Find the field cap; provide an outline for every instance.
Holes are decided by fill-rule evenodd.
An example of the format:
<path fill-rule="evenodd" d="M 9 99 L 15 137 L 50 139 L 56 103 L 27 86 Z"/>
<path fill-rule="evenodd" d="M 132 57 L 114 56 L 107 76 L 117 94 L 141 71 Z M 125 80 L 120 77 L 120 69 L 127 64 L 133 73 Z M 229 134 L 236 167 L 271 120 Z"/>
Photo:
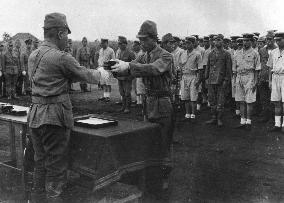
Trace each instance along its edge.
<path fill-rule="evenodd" d="M 68 30 L 68 34 L 71 34 L 71 30 L 70 30 L 68 25 L 67 23 L 66 16 L 64 14 L 58 13 L 50 13 L 45 16 L 44 23 L 44 28 L 47 29 L 54 28 L 58 28 L 62 27 L 67 29 Z"/>
<path fill-rule="evenodd" d="M 155 36 L 159 35 L 157 33 L 157 27 L 155 22 L 148 20 L 146 20 L 141 26 L 139 31 L 136 37 L 139 38 L 143 38 L 151 36 Z"/>

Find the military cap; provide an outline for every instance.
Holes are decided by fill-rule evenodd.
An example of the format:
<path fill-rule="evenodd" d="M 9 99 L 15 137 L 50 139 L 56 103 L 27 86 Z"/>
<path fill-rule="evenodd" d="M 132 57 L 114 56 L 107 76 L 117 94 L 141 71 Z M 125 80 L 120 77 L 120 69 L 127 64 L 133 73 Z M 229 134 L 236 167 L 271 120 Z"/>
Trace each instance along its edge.
<path fill-rule="evenodd" d="M 224 39 L 224 36 L 221 34 L 217 34 L 219 35 L 215 35 L 213 38 L 214 40 L 219 39 Z"/>
<path fill-rule="evenodd" d="M 71 34 L 71 30 L 70 30 L 68 25 L 67 23 L 66 16 L 64 14 L 58 13 L 50 13 L 45 16 L 44 24 L 44 28 L 47 29 L 54 28 L 58 28 L 62 27 L 67 29 L 68 30 L 68 34 Z"/>
<path fill-rule="evenodd" d="M 257 41 L 258 42 L 265 42 L 265 37 L 263 36 L 261 37 L 259 37 Z"/>
<path fill-rule="evenodd" d="M 211 41 L 216 35 L 217 34 L 210 34 L 209 37 Z"/>
<path fill-rule="evenodd" d="M 87 38 L 85 36 L 84 38 L 83 36 L 82 41 L 86 40 L 87 42 Z"/>
<path fill-rule="evenodd" d="M 136 37 L 138 38 L 149 37 L 149 36 L 152 37 L 157 37 L 158 33 L 157 32 L 157 26 L 155 22 L 148 20 L 146 20 L 141 26 L 139 31 Z"/>
<path fill-rule="evenodd" d="M 101 39 L 101 43 L 108 42 L 108 39 L 102 38 Z"/>
<path fill-rule="evenodd" d="M 140 45 L 140 42 L 136 40 L 133 42 L 133 43 L 137 45 Z"/>
<path fill-rule="evenodd" d="M 243 40 L 253 40 L 253 38 L 254 34 L 246 33 L 242 34 L 243 36 Z"/>
<path fill-rule="evenodd" d="M 223 41 L 227 43 L 231 42 L 231 39 L 227 38 L 224 38 Z"/>
<path fill-rule="evenodd" d="M 232 41 L 235 41 L 239 38 L 241 38 L 241 36 L 232 36 L 230 37 Z"/>
<path fill-rule="evenodd" d="M 195 40 L 199 40 L 199 35 L 190 35 L 193 36 L 197 39 Z"/>
<path fill-rule="evenodd" d="M 32 44 L 32 39 L 26 39 L 25 42 L 25 44 Z"/>
<path fill-rule="evenodd" d="M 269 39 L 267 38 L 272 39 L 273 39 L 275 35 L 276 34 L 272 31 L 267 31 L 266 39 Z"/>
<path fill-rule="evenodd" d="M 258 37 L 260 36 L 260 33 L 258 32 L 254 32 L 253 34 Z"/>
<path fill-rule="evenodd" d="M 243 42 L 243 38 L 239 38 L 235 41 L 239 44 L 242 44 Z"/>
<path fill-rule="evenodd" d="M 196 39 L 194 36 L 189 36 L 185 38 L 185 41 L 188 42 L 189 41 L 193 43 L 197 40 Z"/>
<path fill-rule="evenodd" d="M 118 43 L 128 44 L 127 43 L 127 38 L 123 36 L 118 36 Z"/>
<path fill-rule="evenodd" d="M 168 33 L 162 37 L 162 41 L 163 43 L 166 42 L 174 42 L 175 41 L 171 33 Z"/>
<path fill-rule="evenodd" d="M 259 37 L 255 35 L 254 34 L 253 38 L 256 42 L 257 41 Z"/>
<path fill-rule="evenodd" d="M 277 32 L 279 33 L 275 33 L 275 37 L 276 41 L 278 39 L 284 39 L 284 32 Z"/>
<path fill-rule="evenodd" d="M 204 36 L 203 39 L 205 41 L 209 41 L 209 36 Z"/>
<path fill-rule="evenodd" d="M 175 41 L 176 42 L 180 42 L 181 40 L 179 37 L 175 36 L 173 36 L 173 37 Z"/>
<path fill-rule="evenodd" d="M 204 38 L 202 36 L 200 39 L 199 37 L 199 42 L 203 42 L 204 40 Z"/>

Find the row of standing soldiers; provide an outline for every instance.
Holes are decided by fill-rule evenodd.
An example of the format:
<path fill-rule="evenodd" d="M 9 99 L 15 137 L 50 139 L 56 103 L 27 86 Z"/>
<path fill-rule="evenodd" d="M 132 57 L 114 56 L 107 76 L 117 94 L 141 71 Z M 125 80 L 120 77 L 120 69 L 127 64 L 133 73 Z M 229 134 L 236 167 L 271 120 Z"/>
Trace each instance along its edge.
<path fill-rule="evenodd" d="M 21 44 L 20 40 L 16 40 L 14 45 L 12 41 L 9 41 L 7 44 L 6 51 L 4 44 L 0 44 L 0 93 L 2 97 L 8 97 L 8 99 L 13 99 L 11 98 L 17 99 L 21 95 L 30 95 L 30 85 L 28 76 L 27 72 L 28 66 L 28 59 L 32 51 L 38 47 L 38 42 L 36 39 L 34 42 L 30 39 L 25 40 L 26 47 L 24 51 L 21 50 Z"/>

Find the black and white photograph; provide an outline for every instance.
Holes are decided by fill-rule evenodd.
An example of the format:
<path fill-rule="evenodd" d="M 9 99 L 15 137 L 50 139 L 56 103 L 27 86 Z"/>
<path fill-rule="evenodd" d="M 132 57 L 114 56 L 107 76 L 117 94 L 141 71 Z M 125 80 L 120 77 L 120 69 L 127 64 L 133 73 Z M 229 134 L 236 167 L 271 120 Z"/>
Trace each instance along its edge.
<path fill-rule="evenodd" d="M 1 7 L 0 16 L 0 203 L 284 203 L 284 0 L 278 0 L 74 0 L 0 0 Z"/>

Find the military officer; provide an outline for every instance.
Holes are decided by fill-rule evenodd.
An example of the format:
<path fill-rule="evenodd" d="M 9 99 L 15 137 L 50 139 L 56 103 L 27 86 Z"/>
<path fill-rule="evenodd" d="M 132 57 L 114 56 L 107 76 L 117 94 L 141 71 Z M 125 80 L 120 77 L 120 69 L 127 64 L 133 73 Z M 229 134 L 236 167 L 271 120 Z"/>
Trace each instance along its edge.
<path fill-rule="evenodd" d="M 4 67 L 4 46 L 1 42 L 0 44 L 0 73 L 1 71 L 0 78 L 0 95 L 3 97 L 7 96 L 6 95 L 6 85 L 5 78 L 3 73 Z"/>
<path fill-rule="evenodd" d="M 86 37 L 83 37 L 82 40 L 82 47 L 80 47 L 77 51 L 76 58 L 80 65 L 86 67 L 86 68 L 90 68 L 90 48 L 87 46 L 88 42 Z M 80 86 L 82 92 L 87 92 L 89 91 L 87 87 L 87 83 L 86 82 L 82 82 L 81 81 Z"/>
<path fill-rule="evenodd" d="M 228 88 L 228 85 L 231 78 L 231 73 L 232 63 L 231 54 L 223 48 L 223 39 L 225 38 L 220 34 L 216 36 L 215 35 L 214 40 L 215 48 L 209 53 L 208 60 L 205 73 L 205 79 L 207 79 L 208 87 L 208 97 L 211 109 L 211 113 L 212 117 L 211 120 L 207 121 L 206 124 L 216 124 L 220 127 L 223 126 L 222 118 L 224 109 L 226 88 Z"/>
<path fill-rule="evenodd" d="M 170 98 L 170 87 L 173 76 L 172 72 L 173 60 L 172 55 L 157 45 L 157 28 L 155 22 L 147 20 L 142 24 L 137 36 L 139 38 L 142 48 L 146 53 L 139 55 L 137 59 L 130 63 L 121 61 L 119 60 L 117 65 L 113 66 L 113 72 L 120 74 L 130 75 L 136 77 L 142 77 L 146 90 L 146 104 L 147 118 L 150 122 L 154 122 L 160 124 L 162 131 L 163 141 L 163 149 L 167 149 L 169 151 L 171 146 L 173 131 L 173 110 Z"/>
<path fill-rule="evenodd" d="M 100 70 L 91 70 L 84 67 L 79 64 L 74 57 L 64 51 L 68 38 L 68 36 L 71 32 L 69 28 L 64 14 L 56 13 L 50 13 L 45 16 L 44 25 L 44 41 L 39 48 L 32 52 L 29 58 L 28 65 L 28 71 L 32 86 L 32 102 L 28 116 L 28 122 L 35 154 L 34 158 L 35 162 L 34 178 L 32 196 L 33 202 L 43 202 L 47 200 L 51 202 L 59 202 L 60 200 L 66 178 L 68 145 L 70 136 L 70 130 L 73 126 L 73 122 L 72 107 L 68 92 L 68 83 L 69 79 L 76 81 L 84 81 L 96 84 L 100 79 Z"/>
<path fill-rule="evenodd" d="M 236 53 L 234 60 L 233 72 L 237 73 L 236 80 L 236 91 L 235 100 L 240 103 L 241 116 L 241 120 L 240 125 L 236 128 L 251 130 L 251 121 L 252 117 L 253 104 L 256 100 L 256 89 L 258 81 L 258 74 L 261 69 L 260 61 L 258 52 L 255 51 L 251 46 L 253 40 L 253 34 L 243 34 L 243 42 L 244 42 L 242 50 Z"/>
<path fill-rule="evenodd" d="M 18 98 L 16 92 L 16 85 L 18 77 L 18 73 L 20 72 L 19 66 L 20 68 L 20 61 L 18 56 L 13 51 L 13 45 L 12 41 L 9 41 L 8 44 L 8 49 L 6 53 L 4 54 L 3 71 L 6 82 L 6 86 L 8 97 L 8 99 L 12 99 L 13 98 L 17 99 Z"/>
<path fill-rule="evenodd" d="M 118 111 L 121 112 L 126 113 L 130 113 L 131 97 L 132 83 L 133 77 L 129 76 L 118 76 L 117 79 L 118 79 L 119 89 L 120 94 L 122 98 L 122 108 Z M 122 36 L 119 36 L 118 39 L 118 44 L 119 48 L 116 53 L 116 59 L 127 62 L 130 62 L 135 59 L 135 56 L 133 52 L 127 48 L 127 41 L 126 37 Z"/>
<path fill-rule="evenodd" d="M 267 62 L 267 66 L 270 67 L 272 73 L 269 78 L 271 86 L 271 102 L 273 102 L 275 107 L 275 124 L 274 128 L 271 129 L 271 131 L 280 131 L 284 132 L 284 116 L 283 112 L 284 102 L 284 52 L 284 32 L 277 32 L 279 33 L 275 33 L 275 38 L 274 38 L 278 46 L 278 48 L 276 48 L 270 51 L 269 58 Z M 269 43 L 272 43 L 272 39 L 271 42 Z"/>
<path fill-rule="evenodd" d="M 26 41 L 25 39 L 26 48 L 25 52 L 21 54 L 21 62 L 22 72 L 21 72 L 23 79 L 23 84 L 24 88 L 23 89 L 23 95 L 30 94 L 30 85 L 29 78 L 27 74 L 28 70 L 28 59 L 32 51 L 32 41 L 31 39 L 27 39 Z"/>

